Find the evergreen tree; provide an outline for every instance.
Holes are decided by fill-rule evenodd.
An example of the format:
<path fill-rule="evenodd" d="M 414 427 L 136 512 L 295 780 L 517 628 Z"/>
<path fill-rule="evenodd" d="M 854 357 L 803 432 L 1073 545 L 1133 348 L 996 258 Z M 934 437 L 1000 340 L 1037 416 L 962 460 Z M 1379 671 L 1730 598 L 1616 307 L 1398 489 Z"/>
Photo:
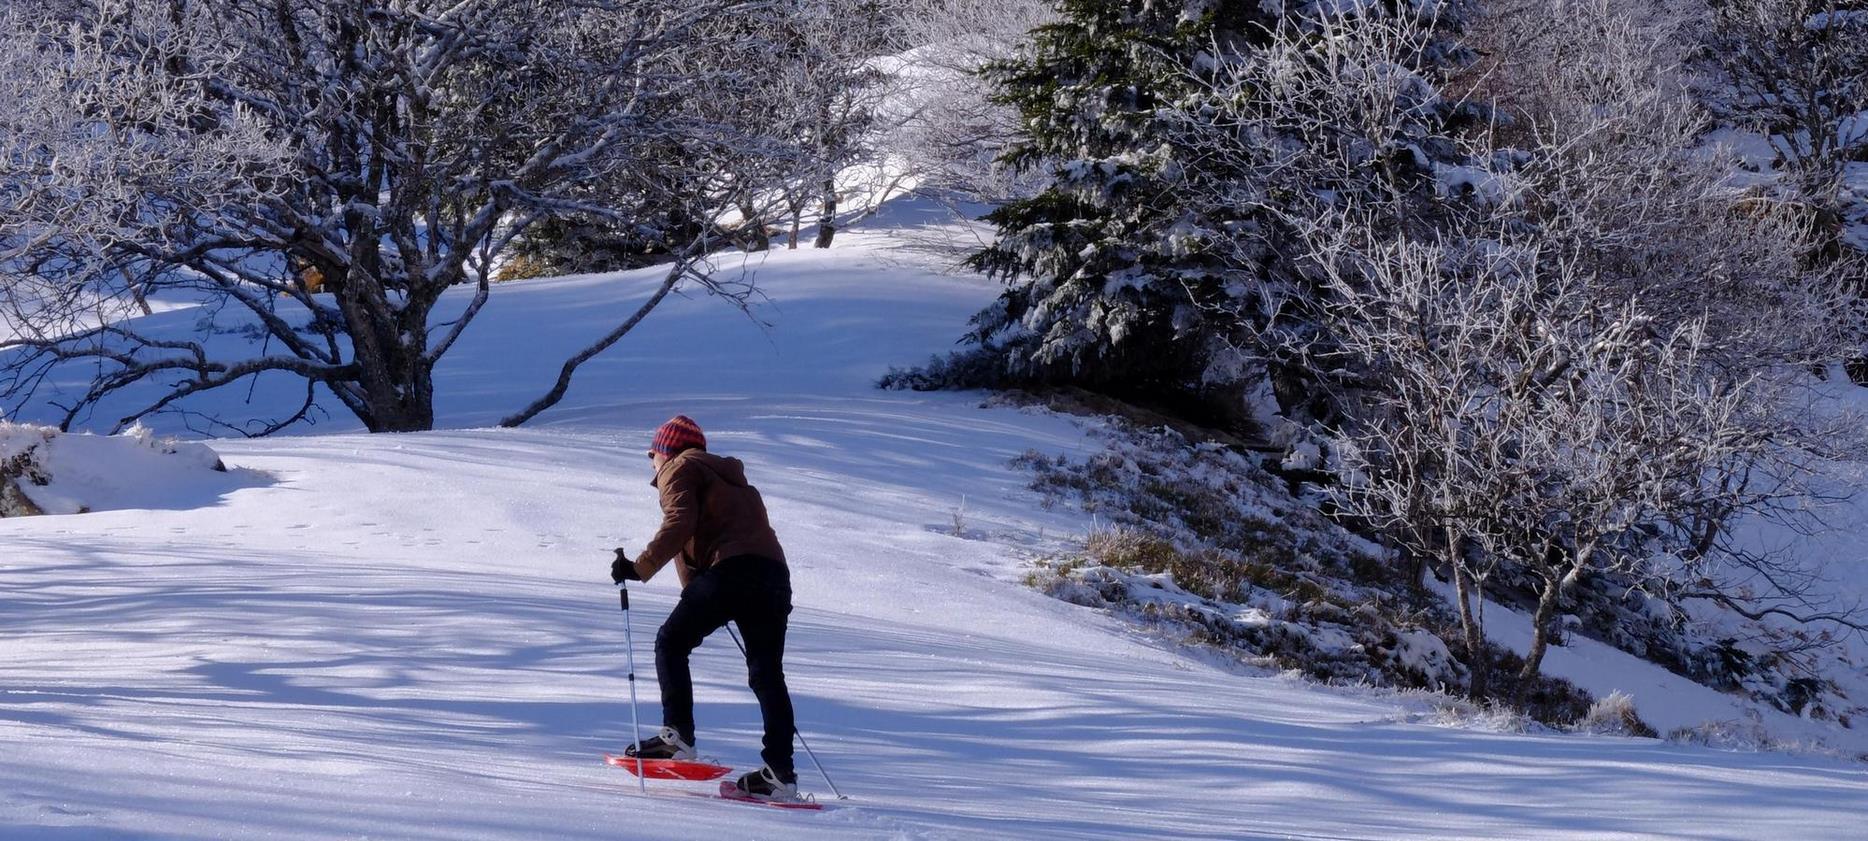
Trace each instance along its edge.
<path fill-rule="evenodd" d="M 973 265 L 1008 283 L 999 301 L 977 316 L 970 339 L 1018 381 L 1080 385 L 1228 421 L 1244 417 L 1243 393 L 1266 381 L 1267 365 L 1306 368 L 1311 360 L 1285 358 L 1303 325 L 1270 322 L 1303 318 L 1302 281 L 1285 259 L 1286 216 L 1320 200 L 1341 201 L 1371 192 L 1384 201 L 1433 193 L 1435 165 L 1458 158 L 1441 136 L 1454 112 L 1414 70 L 1449 62 L 1457 53 L 1444 42 L 1406 44 L 1377 63 L 1419 81 L 1394 134 L 1368 149 L 1358 114 L 1341 114 L 1341 127 L 1323 129 L 1282 112 L 1344 107 L 1339 103 L 1291 101 L 1310 94 L 1268 85 L 1237 85 L 1238 69 L 1272 46 L 1307 45 L 1299 60 L 1327 66 L 1344 58 L 1326 48 L 1325 23 L 1386 15 L 1433 15 L 1441 27 L 1453 23 L 1452 4 L 1402 0 L 1385 3 L 1287 3 L 1229 0 L 1182 2 L 1061 0 L 1059 21 L 1036 30 L 1023 56 L 988 67 L 999 101 L 1019 110 L 1026 136 L 1004 159 L 1015 168 L 1048 168 L 1053 182 L 1037 196 L 1003 206 L 987 217 L 1001 231 L 998 241 L 973 257 Z M 1291 328 L 1270 348 L 1264 332 L 1274 326 Z"/>

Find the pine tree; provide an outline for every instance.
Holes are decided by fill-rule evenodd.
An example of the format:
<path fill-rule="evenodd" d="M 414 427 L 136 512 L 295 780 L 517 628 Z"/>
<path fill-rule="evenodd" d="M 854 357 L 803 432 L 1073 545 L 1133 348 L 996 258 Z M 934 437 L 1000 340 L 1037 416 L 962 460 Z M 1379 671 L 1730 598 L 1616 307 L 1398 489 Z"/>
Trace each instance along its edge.
<path fill-rule="evenodd" d="M 971 264 L 1008 283 L 999 301 L 976 317 L 969 339 L 1019 381 L 1074 384 L 1227 420 L 1243 417 L 1243 392 L 1265 381 L 1267 349 L 1251 347 L 1266 326 L 1243 314 L 1291 307 L 1266 305 L 1265 283 L 1290 284 L 1294 269 L 1280 264 L 1278 215 L 1212 200 L 1243 185 L 1269 202 L 1291 204 L 1356 190 L 1337 183 L 1274 183 L 1286 146 L 1347 158 L 1360 154 L 1319 137 L 1223 137 L 1239 154 L 1214 157 L 1211 145 L 1215 115 L 1243 116 L 1267 125 L 1259 92 L 1232 102 L 1214 79 L 1227 64 L 1246 61 L 1281 35 L 1283 44 L 1315 32 L 1320 16 L 1447 15 L 1451 4 L 1396 0 L 1386 3 L 1278 3 L 1255 0 L 1189 0 L 1182 2 L 1062 0 L 1059 21 L 1036 30 L 1024 55 L 987 68 L 1000 102 L 1018 109 L 1026 136 L 1004 159 L 1013 168 L 1048 168 L 1052 185 L 1035 197 L 1005 205 L 985 218 L 999 227 L 999 240 L 973 257 Z M 1318 178 L 1381 180 L 1385 191 L 1432 192 L 1434 159 L 1448 157 L 1450 145 L 1435 139 L 1452 109 L 1433 103 L 1410 129 L 1419 139 L 1377 151 L 1379 160 L 1322 166 Z M 1393 57 L 1398 68 L 1445 63 L 1455 54 L 1441 42 Z"/>
<path fill-rule="evenodd" d="M 1019 110 L 1028 136 L 1004 160 L 1015 167 L 1049 166 L 1054 183 L 1038 196 L 1001 207 L 986 218 L 1000 229 L 999 241 L 974 257 L 973 264 L 1011 284 L 996 306 L 976 317 L 976 342 L 1004 349 L 1013 372 L 1043 380 L 1065 380 L 1122 391 L 1167 392 L 1178 391 L 1201 350 L 1195 342 L 1176 342 L 1199 319 L 1185 286 L 1210 284 L 1226 270 L 1208 254 L 1178 253 L 1170 232 L 1180 213 L 1171 195 L 1176 156 L 1156 111 L 1191 94 L 1192 79 L 1184 75 L 1204 46 L 1222 32 L 1237 30 L 1260 14 L 1257 3 L 1233 2 L 1191 17 L 1178 6 L 1142 1 L 1064 0 L 1059 21 L 1036 30 L 1026 55 L 987 68 L 1001 102 Z"/>

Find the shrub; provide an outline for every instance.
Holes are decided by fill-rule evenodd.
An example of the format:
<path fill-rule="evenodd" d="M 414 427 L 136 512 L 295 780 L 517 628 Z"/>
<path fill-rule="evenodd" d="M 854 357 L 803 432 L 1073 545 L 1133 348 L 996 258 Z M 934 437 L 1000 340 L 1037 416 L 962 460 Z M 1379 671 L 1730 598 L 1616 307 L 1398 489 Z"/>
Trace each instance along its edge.
<path fill-rule="evenodd" d="M 995 356 L 977 348 L 931 358 L 927 364 L 917 368 L 901 369 L 893 367 L 877 381 L 878 387 L 889 390 L 929 391 L 1003 388 L 1011 383 L 1002 361 Z"/>
<path fill-rule="evenodd" d="M 1595 701 L 1575 726 L 1576 731 L 1586 733 L 1651 738 L 1659 734 L 1639 717 L 1633 697 L 1616 689 L 1608 695 Z"/>

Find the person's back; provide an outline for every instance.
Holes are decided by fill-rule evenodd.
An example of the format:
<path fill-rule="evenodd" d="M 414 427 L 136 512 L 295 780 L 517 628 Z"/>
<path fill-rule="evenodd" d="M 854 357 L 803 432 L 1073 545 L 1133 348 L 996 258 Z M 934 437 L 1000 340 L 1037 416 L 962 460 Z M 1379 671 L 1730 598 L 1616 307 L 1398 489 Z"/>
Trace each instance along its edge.
<path fill-rule="evenodd" d="M 784 563 L 784 552 L 771 526 L 761 494 L 747 480 L 743 463 L 739 459 L 715 455 L 698 448 L 689 448 L 666 460 L 656 472 L 653 483 L 661 492 L 664 523 L 645 550 L 635 558 L 639 574 L 645 579 L 670 559 L 678 557 L 683 561 L 676 571 L 684 586 L 691 575 L 721 560 L 742 555 L 756 555 Z"/>

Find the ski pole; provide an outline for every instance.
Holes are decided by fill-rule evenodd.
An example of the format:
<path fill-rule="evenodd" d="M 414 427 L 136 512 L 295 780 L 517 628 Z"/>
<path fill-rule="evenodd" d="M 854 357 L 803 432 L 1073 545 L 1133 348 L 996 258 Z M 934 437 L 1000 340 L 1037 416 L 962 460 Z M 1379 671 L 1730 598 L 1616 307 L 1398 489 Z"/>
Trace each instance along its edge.
<path fill-rule="evenodd" d="M 800 729 L 794 724 L 794 733 L 817 769 L 824 778 L 835 796 L 840 800 L 848 800 L 847 796 L 841 794 L 815 754 L 808 744 Z M 728 625 L 727 629 L 741 652 L 743 657 L 747 655 L 745 647 L 732 625 Z"/>
<path fill-rule="evenodd" d="M 633 641 L 629 609 L 629 600 L 626 582 L 619 582 L 620 603 L 625 622 L 625 627 L 628 667 L 633 743 L 636 747 L 636 770 L 640 792 L 646 795 L 646 783 L 643 771 L 643 759 L 641 755 L 641 745 L 636 683 L 636 672 L 633 651 Z"/>

